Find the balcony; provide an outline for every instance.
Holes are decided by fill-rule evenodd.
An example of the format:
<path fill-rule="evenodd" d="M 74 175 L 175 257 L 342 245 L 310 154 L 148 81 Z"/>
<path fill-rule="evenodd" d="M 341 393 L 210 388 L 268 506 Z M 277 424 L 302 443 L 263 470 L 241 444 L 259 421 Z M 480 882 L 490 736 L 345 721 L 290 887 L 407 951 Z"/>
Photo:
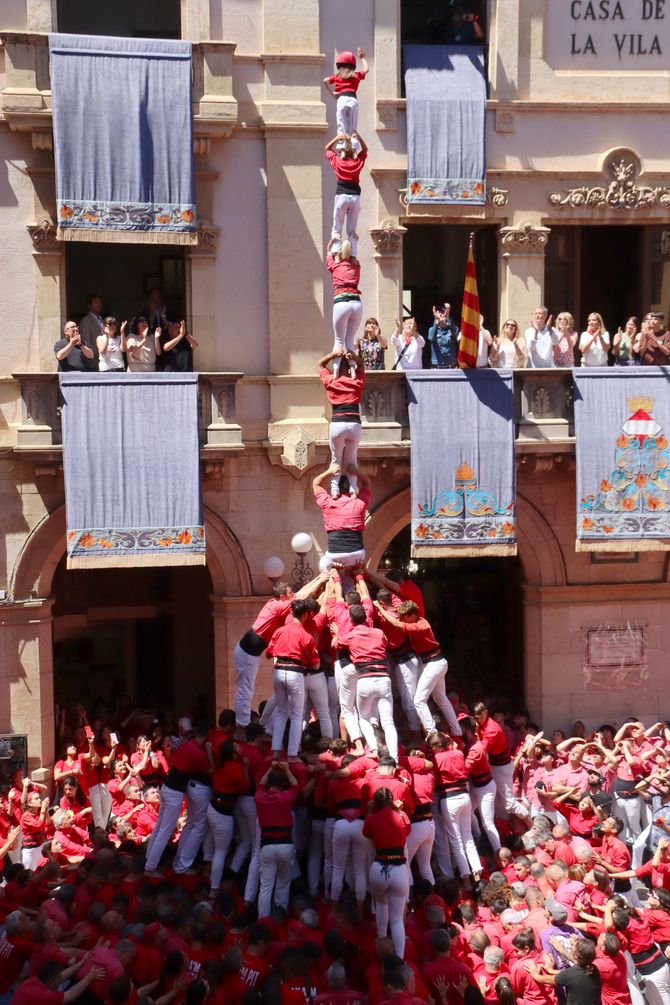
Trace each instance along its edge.
<path fill-rule="evenodd" d="M 34 133 L 33 144 L 36 149 L 51 149 L 51 92 L 48 43 L 48 35 L 34 32 L 15 32 L 7 31 L 0 34 L 0 39 L 5 51 L 6 85 L 0 93 L 0 113 L 13 131 Z M 201 151 L 199 141 L 206 138 L 229 137 L 237 121 L 238 107 L 233 94 L 233 54 L 237 43 L 214 41 L 194 42 L 192 56 L 194 133 L 197 151 Z"/>
<path fill-rule="evenodd" d="M 16 452 L 50 460 L 58 457 L 62 449 L 62 436 L 57 373 L 16 373 L 11 376 L 20 384 L 21 406 L 21 422 L 16 431 Z M 242 430 L 236 419 L 236 384 L 244 374 L 236 373 L 199 373 L 199 434 L 203 458 L 220 452 L 227 453 L 243 449 Z"/>

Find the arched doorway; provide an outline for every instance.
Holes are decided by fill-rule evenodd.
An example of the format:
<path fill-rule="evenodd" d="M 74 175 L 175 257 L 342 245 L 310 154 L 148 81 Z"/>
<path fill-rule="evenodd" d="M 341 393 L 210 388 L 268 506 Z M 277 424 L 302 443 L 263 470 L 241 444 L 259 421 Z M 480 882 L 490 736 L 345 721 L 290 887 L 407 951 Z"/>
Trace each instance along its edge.
<path fill-rule="evenodd" d="M 448 686 L 457 688 L 470 702 L 484 696 L 495 700 L 498 708 L 506 703 L 517 707 L 524 698 L 524 652 L 522 579 L 520 558 L 410 559 L 410 529 L 408 524 L 394 536 L 381 557 L 378 568 L 402 568 L 422 589 L 428 618 L 449 661 Z"/>

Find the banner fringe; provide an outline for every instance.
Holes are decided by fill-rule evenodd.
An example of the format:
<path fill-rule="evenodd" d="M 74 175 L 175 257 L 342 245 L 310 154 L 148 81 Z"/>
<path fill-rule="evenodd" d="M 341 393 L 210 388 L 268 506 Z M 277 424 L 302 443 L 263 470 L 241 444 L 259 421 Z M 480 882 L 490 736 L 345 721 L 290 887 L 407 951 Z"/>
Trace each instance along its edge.
<path fill-rule="evenodd" d="M 115 555 L 67 556 L 67 569 L 120 568 L 184 566 L 206 565 L 206 553 L 196 554 L 182 554 L 154 553 L 152 554 L 137 554 L 121 556 Z"/>
<path fill-rule="evenodd" d="M 505 544 L 459 545 L 451 546 L 434 545 L 415 547 L 411 546 L 411 558 L 466 558 L 495 557 L 515 557 L 518 553 L 517 543 L 512 544 Z"/>
<path fill-rule="evenodd" d="M 582 552 L 633 553 L 637 552 L 670 551 L 670 539 L 653 539 L 644 539 L 614 540 L 608 541 L 591 541 L 577 539 L 575 543 L 575 552 Z"/>
<path fill-rule="evenodd" d="M 67 242 L 141 244 L 182 245 L 189 246 L 198 245 L 198 233 L 132 231 L 120 230 L 95 230 L 71 228 L 62 228 L 58 226 L 57 231 L 57 240 Z"/>

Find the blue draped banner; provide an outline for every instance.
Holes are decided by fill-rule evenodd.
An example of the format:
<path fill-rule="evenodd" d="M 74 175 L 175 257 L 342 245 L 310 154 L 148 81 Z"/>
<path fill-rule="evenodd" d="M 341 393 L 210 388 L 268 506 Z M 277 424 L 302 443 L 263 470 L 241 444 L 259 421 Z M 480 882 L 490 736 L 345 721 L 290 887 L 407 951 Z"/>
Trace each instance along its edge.
<path fill-rule="evenodd" d="M 577 485 L 577 551 L 612 551 L 670 550 L 670 454 L 668 443 L 670 432 L 670 368 L 645 366 L 641 368 L 587 368 L 574 370 Z"/>
<path fill-rule="evenodd" d="M 468 369 L 407 372 L 411 442 L 411 490 L 412 496 L 411 545 L 413 557 L 472 557 L 516 554 L 515 463 L 513 372 L 509 370 Z"/>
<path fill-rule="evenodd" d="M 193 155 L 191 43 L 187 41 L 56 34 L 49 35 L 56 183 L 58 238 L 68 240 L 137 243 L 195 244 L 197 240 Z"/>
<path fill-rule="evenodd" d="M 194 373 L 90 373 L 68 372 L 59 374 L 62 401 L 63 455 L 66 503 L 68 568 L 83 568 L 205 564 L 205 542 L 200 473 L 198 425 L 198 376 Z"/>

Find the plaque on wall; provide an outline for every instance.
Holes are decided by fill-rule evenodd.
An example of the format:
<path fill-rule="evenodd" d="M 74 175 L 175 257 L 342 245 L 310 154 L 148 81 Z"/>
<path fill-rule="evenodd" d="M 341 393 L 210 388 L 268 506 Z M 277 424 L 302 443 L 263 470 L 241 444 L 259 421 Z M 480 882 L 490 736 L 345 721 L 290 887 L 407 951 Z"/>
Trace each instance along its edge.
<path fill-rule="evenodd" d="M 547 0 L 545 26 L 545 48 L 546 60 L 553 69 L 582 70 L 607 70 L 666 71 L 670 52 L 670 5 L 664 0 Z"/>
<path fill-rule="evenodd" d="M 27 772 L 28 759 L 27 750 L 27 734 L 0 734 L 0 790 L 6 793 L 12 785 L 12 778 L 17 768 Z"/>
<path fill-rule="evenodd" d="M 637 688 L 646 686 L 648 675 L 646 635 L 646 627 L 629 625 L 622 627 L 595 627 L 585 629 L 584 688 L 592 690 L 617 690 Z"/>

